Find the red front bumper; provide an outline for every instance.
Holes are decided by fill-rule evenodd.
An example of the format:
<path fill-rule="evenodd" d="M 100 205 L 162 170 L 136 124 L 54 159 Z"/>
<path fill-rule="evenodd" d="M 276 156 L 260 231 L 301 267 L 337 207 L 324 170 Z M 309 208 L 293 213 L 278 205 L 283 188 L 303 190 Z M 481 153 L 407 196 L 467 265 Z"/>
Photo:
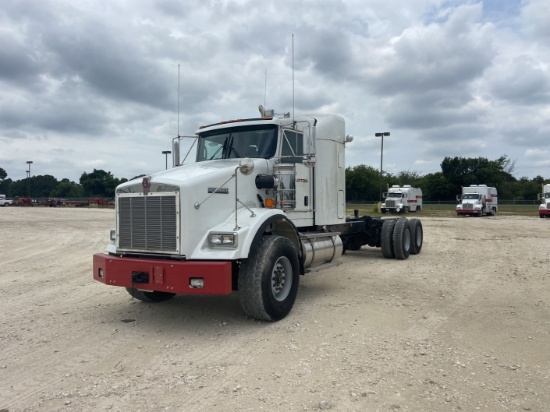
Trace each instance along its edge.
<path fill-rule="evenodd" d="M 476 215 L 481 214 L 481 210 L 456 210 L 457 214 L 472 215 Z"/>
<path fill-rule="evenodd" d="M 228 261 L 180 261 L 130 258 L 113 256 L 105 254 L 93 254 L 93 278 L 98 281 L 109 285 L 155 291 L 167 292 L 179 294 L 193 294 L 226 295 L 232 293 L 232 263 Z M 190 286 L 190 278 L 203 278 L 205 287 L 195 288 Z M 141 280 L 146 279 L 145 283 L 132 283 L 132 273 L 140 273 Z"/>
<path fill-rule="evenodd" d="M 542 215 L 550 215 L 550 209 L 539 209 L 539 214 Z"/>

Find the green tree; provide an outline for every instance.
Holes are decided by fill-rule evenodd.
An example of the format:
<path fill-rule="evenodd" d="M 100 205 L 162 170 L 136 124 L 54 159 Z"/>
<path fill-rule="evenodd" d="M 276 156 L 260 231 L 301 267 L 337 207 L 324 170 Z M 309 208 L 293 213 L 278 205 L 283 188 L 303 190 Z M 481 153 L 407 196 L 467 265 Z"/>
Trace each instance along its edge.
<path fill-rule="evenodd" d="M 452 186 L 455 192 L 460 193 L 462 186 L 468 186 L 474 184 L 483 184 L 496 187 L 498 191 L 502 186 L 504 182 L 513 182 L 516 180 L 511 173 L 515 166 L 515 162 L 512 162 L 505 154 L 498 159 L 491 161 L 486 158 L 481 157 L 477 158 L 449 157 L 445 157 L 441 165 L 443 175 Z"/>
<path fill-rule="evenodd" d="M 5 194 L 9 197 L 11 197 L 11 191 L 12 179 L 6 179 L 7 177 L 7 172 L 2 168 L 0 168 L 0 193 Z"/>
<path fill-rule="evenodd" d="M 397 184 L 401 186 L 406 185 L 410 185 L 413 187 L 419 187 L 422 177 L 419 172 L 413 171 L 400 171 L 396 177 L 397 181 L 397 183 L 391 183 L 393 184 Z"/>
<path fill-rule="evenodd" d="M 83 187 L 85 196 L 94 197 L 114 197 L 116 186 L 127 181 L 125 178 L 119 179 L 114 177 L 112 173 L 101 170 L 94 169 L 93 173 L 83 173 L 80 178 L 80 183 Z"/>
<path fill-rule="evenodd" d="M 379 171 L 370 166 L 360 165 L 359 166 L 346 168 L 346 194 L 347 200 L 355 201 L 360 200 L 371 200 L 378 199 L 379 195 L 380 174 Z"/>
<path fill-rule="evenodd" d="M 418 185 L 422 190 L 423 200 L 430 201 L 436 201 L 441 200 L 448 201 L 455 200 L 457 194 L 460 194 L 460 189 L 456 190 L 454 186 L 446 179 L 442 172 L 438 172 L 424 175 Z"/>
<path fill-rule="evenodd" d="M 30 193 L 32 198 L 45 198 L 50 197 L 55 189 L 59 183 L 56 178 L 50 175 L 38 175 L 30 178 Z"/>
<path fill-rule="evenodd" d="M 82 185 L 72 182 L 65 178 L 59 183 L 52 193 L 52 197 L 63 198 L 79 198 L 84 197 L 84 190 Z"/>

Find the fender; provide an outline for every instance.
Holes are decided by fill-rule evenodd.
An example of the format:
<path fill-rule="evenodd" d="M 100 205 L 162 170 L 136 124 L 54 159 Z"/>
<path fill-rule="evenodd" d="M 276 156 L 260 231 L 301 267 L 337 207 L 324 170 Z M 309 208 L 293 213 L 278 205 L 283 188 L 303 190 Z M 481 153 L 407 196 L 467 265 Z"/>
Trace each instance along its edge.
<path fill-rule="evenodd" d="M 277 234 L 289 238 L 297 249 L 300 258 L 302 254 L 301 243 L 299 238 L 298 231 L 293 223 L 288 219 L 283 211 L 279 209 L 253 208 L 249 209 L 243 208 L 238 210 L 237 217 L 238 229 L 235 228 L 235 219 L 234 214 L 223 223 L 210 229 L 200 240 L 190 256 L 186 256 L 186 260 L 230 260 L 247 259 L 251 249 L 259 240 L 264 233 L 268 233 Z M 238 237 L 238 242 L 237 247 L 211 247 L 208 242 L 208 236 L 210 232 L 236 233 Z M 252 217 L 250 210 L 255 214 Z"/>

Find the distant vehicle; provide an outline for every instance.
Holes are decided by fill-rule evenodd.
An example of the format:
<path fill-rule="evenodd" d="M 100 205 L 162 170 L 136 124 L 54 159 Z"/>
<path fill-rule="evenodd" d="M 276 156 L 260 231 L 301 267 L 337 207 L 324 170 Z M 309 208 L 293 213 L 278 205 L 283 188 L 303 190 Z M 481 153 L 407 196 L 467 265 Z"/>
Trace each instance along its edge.
<path fill-rule="evenodd" d="M 399 213 L 418 212 L 422 210 L 422 190 L 418 188 L 414 188 L 409 185 L 405 185 L 401 187 L 398 185 L 393 185 L 384 195 L 385 201 L 381 206 L 381 212 L 384 213 L 390 212 L 391 213 Z"/>
<path fill-rule="evenodd" d="M 7 198 L 5 194 L 0 194 L 0 206 L 6 206 L 11 205 L 13 204 L 13 200 Z"/>
<path fill-rule="evenodd" d="M 468 187 L 462 187 L 462 196 L 457 195 L 457 200 L 459 203 L 456 207 L 457 216 L 462 215 L 478 216 L 489 215 L 496 215 L 498 208 L 498 202 L 497 189 L 494 187 L 489 187 L 486 185 L 471 185 Z"/>
<path fill-rule="evenodd" d="M 539 193 L 538 198 L 539 200 L 543 200 L 539 207 L 539 214 L 540 218 L 550 217 L 550 184 L 544 184 L 546 185 L 542 185 L 542 193 Z"/>

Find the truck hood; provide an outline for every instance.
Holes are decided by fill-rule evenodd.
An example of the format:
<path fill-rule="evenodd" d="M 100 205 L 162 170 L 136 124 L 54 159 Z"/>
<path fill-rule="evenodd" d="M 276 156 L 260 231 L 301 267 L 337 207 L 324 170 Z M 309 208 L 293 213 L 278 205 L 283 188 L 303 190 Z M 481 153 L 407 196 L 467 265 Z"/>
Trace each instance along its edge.
<path fill-rule="evenodd" d="M 150 192 L 165 191 L 174 191 L 189 183 L 206 180 L 218 180 L 217 176 L 224 176 L 228 179 L 239 165 L 241 159 L 225 159 L 221 160 L 214 160 L 195 163 L 184 165 L 153 174 L 149 175 L 151 185 Z M 143 177 L 140 177 L 124 183 L 117 187 L 117 193 L 139 193 L 143 192 Z M 252 159 L 254 163 L 254 174 L 262 173 L 266 173 L 268 161 L 265 159 Z"/>

